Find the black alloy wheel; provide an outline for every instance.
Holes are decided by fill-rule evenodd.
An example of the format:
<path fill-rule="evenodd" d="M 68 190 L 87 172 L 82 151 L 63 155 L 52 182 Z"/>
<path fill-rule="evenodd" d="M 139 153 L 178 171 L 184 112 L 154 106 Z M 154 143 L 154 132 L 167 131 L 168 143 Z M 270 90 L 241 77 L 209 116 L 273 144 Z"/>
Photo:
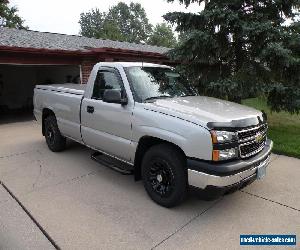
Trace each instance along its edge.
<path fill-rule="evenodd" d="M 162 197 L 169 197 L 172 192 L 174 188 L 174 178 L 175 178 L 171 168 L 166 161 L 160 158 L 156 158 L 150 163 L 151 165 L 150 170 L 147 172 L 148 174 L 147 180 L 152 187 L 153 191 L 155 192 Z"/>
<path fill-rule="evenodd" d="M 55 116 L 52 115 L 45 118 L 47 119 L 44 120 L 45 132 L 45 138 L 49 149 L 54 152 L 58 152 L 64 150 L 66 146 L 66 138 L 62 136 L 59 130 Z"/>
<path fill-rule="evenodd" d="M 145 153 L 142 163 L 141 170 L 145 189 L 152 200 L 158 204 L 165 207 L 173 207 L 181 203 L 185 199 L 187 192 L 187 178 L 186 159 L 183 153 L 176 147 L 171 144 L 166 143 L 153 146 Z"/>

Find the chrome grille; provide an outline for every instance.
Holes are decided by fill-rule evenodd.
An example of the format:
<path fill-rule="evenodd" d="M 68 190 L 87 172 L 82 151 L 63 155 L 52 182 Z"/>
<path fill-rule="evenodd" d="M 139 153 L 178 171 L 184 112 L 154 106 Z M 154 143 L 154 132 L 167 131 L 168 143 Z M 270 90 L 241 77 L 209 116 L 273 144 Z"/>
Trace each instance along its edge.
<path fill-rule="evenodd" d="M 237 132 L 239 144 L 239 149 L 241 158 L 244 158 L 249 157 L 258 153 L 264 148 L 266 142 L 267 134 L 267 128 L 268 128 L 267 124 L 263 124 L 258 126 L 246 129 L 241 130 Z"/>
<path fill-rule="evenodd" d="M 262 124 L 262 125 L 247 129 L 244 129 L 240 131 L 238 131 L 238 138 L 239 142 L 244 142 L 249 141 L 255 139 L 255 137 L 258 133 L 262 133 L 260 134 L 265 135 L 267 132 L 268 127 L 267 124 Z"/>

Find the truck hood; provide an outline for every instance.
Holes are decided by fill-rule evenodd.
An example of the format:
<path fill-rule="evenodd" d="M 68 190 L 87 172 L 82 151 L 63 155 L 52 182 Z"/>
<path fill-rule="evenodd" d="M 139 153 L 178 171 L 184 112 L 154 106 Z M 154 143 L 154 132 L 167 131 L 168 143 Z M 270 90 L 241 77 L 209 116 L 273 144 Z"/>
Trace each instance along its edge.
<path fill-rule="evenodd" d="M 154 111 L 177 117 L 206 127 L 208 123 L 233 123 L 240 120 L 251 120 L 252 117 L 256 119 L 252 119 L 253 123 L 258 120 L 263 120 L 262 112 L 252 108 L 242 105 L 231 102 L 210 97 L 200 96 L 191 96 L 187 97 L 178 97 L 174 98 L 158 99 L 152 102 L 145 103 L 145 109 Z M 250 124 L 248 122 L 247 126 L 256 124 Z"/>

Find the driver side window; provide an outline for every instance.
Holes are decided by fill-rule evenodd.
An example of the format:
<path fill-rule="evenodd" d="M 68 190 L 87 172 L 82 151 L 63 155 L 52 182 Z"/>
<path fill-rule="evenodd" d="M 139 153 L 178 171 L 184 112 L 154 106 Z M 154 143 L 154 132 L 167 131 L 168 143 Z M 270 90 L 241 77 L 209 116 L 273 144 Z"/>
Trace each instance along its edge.
<path fill-rule="evenodd" d="M 110 89 L 121 90 L 121 81 L 116 72 L 101 70 L 99 72 L 98 70 L 97 76 L 95 80 L 92 98 L 94 99 L 98 99 L 102 100 L 103 98 L 103 94 L 106 89 Z"/>

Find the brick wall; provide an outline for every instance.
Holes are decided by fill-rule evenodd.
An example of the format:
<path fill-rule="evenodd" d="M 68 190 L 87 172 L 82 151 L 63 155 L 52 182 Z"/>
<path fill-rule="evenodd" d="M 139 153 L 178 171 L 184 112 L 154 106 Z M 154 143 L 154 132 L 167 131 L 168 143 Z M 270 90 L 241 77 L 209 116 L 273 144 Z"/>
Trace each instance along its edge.
<path fill-rule="evenodd" d="M 97 62 L 97 60 L 95 59 L 89 58 L 91 59 L 84 59 L 81 64 L 81 82 L 82 84 L 86 84 L 88 80 L 90 73 L 93 67 Z"/>
<path fill-rule="evenodd" d="M 94 65 L 99 62 L 104 61 L 108 62 L 112 62 L 115 60 L 112 58 L 109 57 L 105 58 L 85 58 L 81 63 L 81 82 L 82 84 L 86 84 L 88 80 L 90 73 L 93 68 Z"/>

